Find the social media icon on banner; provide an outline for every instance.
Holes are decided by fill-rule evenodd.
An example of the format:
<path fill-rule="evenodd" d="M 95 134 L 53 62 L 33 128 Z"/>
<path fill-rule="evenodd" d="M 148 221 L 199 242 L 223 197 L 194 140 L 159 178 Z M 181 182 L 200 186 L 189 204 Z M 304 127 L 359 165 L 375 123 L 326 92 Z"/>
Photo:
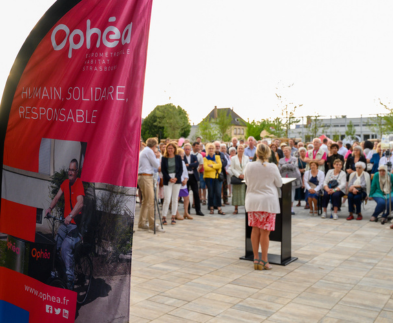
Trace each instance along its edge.
<path fill-rule="evenodd" d="M 46 312 L 48 313 L 52 313 L 52 306 L 48 305 L 46 305 Z"/>
<path fill-rule="evenodd" d="M 56 315 L 59 315 L 61 311 L 61 308 L 57 308 L 59 309 L 55 308 L 54 310 Z"/>
<path fill-rule="evenodd" d="M 67 319 L 68 319 L 69 315 L 69 311 L 64 309 L 63 310 L 63 317 Z"/>

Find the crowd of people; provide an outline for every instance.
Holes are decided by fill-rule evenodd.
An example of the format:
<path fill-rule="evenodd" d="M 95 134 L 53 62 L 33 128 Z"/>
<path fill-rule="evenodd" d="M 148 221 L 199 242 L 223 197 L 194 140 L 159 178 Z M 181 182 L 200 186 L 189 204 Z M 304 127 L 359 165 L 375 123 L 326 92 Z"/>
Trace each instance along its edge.
<path fill-rule="evenodd" d="M 251 239 L 254 249 L 254 269 L 272 269 L 267 261 L 267 253 L 270 231 L 274 230 L 275 216 L 279 211 L 277 187 L 281 187 L 283 178 L 292 178 L 292 189 L 291 214 L 295 215 L 293 202 L 297 201 L 296 207 L 302 207 L 302 201 L 306 202 L 304 208 L 310 210 L 310 216 L 316 216 L 320 211 L 322 219 L 328 218 L 328 208 L 333 211 L 330 217 L 337 221 L 342 204 L 348 201 L 348 220 L 362 220 L 362 204 L 373 198 L 377 204 L 370 221 L 378 221 L 378 216 L 382 214 L 382 224 L 386 223 L 389 212 L 389 194 L 393 184 L 393 176 L 388 174 L 386 165 L 389 160 L 393 162 L 393 157 L 385 157 L 380 143 L 367 141 L 344 146 L 341 141 L 335 143 L 325 138 L 322 142 L 318 137 L 309 143 L 298 142 L 294 139 L 281 143 L 279 139 L 257 141 L 250 136 L 245 143 L 234 137 L 229 145 L 218 141 L 203 144 L 200 137 L 193 143 L 182 139 L 176 142 L 168 140 L 159 144 L 155 138 L 147 139 L 146 144 L 141 144 L 138 178 L 138 186 L 142 202 L 138 228 L 142 230 L 154 230 L 154 202 L 162 203 L 162 220 L 164 225 L 175 225 L 178 220 L 193 219 L 190 209 L 194 207 L 196 215 L 204 216 L 201 206 L 207 204 L 207 210 L 213 215 L 216 209 L 219 215 L 226 215 L 221 206 L 229 204 L 229 196 L 234 207 L 233 214 L 237 214 L 240 206 L 245 206 L 248 213 L 248 222 L 253 228 Z M 180 215 L 178 211 L 179 201 L 184 204 L 184 214 Z M 257 250 L 262 247 L 262 256 L 259 260 Z M 191 204 L 189 195 L 192 190 L 193 196 Z M 158 225 L 155 230 L 163 231 Z"/>

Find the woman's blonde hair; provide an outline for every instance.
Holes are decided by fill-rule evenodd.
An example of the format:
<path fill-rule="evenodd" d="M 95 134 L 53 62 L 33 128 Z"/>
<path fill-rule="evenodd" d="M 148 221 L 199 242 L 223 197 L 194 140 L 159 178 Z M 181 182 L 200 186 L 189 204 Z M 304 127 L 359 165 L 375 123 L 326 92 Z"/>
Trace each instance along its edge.
<path fill-rule="evenodd" d="M 178 148 L 177 151 L 177 155 L 181 155 L 183 153 L 184 155 L 184 150 L 182 148 Z"/>
<path fill-rule="evenodd" d="M 212 147 L 215 149 L 215 147 L 213 143 L 207 143 L 205 146 L 206 150 L 206 154 L 208 150 L 211 146 Z"/>
<path fill-rule="evenodd" d="M 173 142 L 171 142 L 167 144 L 164 155 L 165 158 L 168 158 L 168 147 L 172 146 L 174 149 L 174 155 L 177 155 L 177 151 L 178 151 L 177 145 Z"/>
<path fill-rule="evenodd" d="M 269 158 L 271 154 L 271 150 L 268 145 L 262 144 L 262 143 L 257 145 L 257 149 L 256 152 L 257 158 L 263 162 L 267 161 Z"/>

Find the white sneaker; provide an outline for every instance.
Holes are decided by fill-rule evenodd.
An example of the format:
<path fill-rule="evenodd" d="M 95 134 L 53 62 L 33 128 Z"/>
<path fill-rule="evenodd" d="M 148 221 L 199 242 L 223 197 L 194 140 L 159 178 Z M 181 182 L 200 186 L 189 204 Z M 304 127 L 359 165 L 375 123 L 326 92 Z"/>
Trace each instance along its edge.
<path fill-rule="evenodd" d="M 166 233 L 164 232 L 166 231 L 162 229 L 160 225 L 157 224 L 156 227 L 156 232 Z M 153 229 L 149 229 L 149 233 L 150 232 L 154 233 L 154 230 Z"/>
<path fill-rule="evenodd" d="M 149 227 L 146 223 L 144 226 L 140 227 L 138 227 L 138 230 L 149 230 Z"/>
<path fill-rule="evenodd" d="M 326 214 L 324 212 L 321 216 L 322 219 L 325 219 L 326 218 Z"/>
<path fill-rule="evenodd" d="M 335 213 L 333 213 L 333 219 L 336 220 L 338 219 L 338 215 Z"/>

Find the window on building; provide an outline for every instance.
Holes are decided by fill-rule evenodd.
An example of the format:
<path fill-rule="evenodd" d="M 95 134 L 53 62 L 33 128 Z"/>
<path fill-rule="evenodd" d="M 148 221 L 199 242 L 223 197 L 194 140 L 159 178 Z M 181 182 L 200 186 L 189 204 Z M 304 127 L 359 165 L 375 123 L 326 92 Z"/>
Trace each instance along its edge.
<path fill-rule="evenodd" d="M 237 135 L 237 128 L 234 128 L 234 134 Z"/>
<path fill-rule="evenodd" d="M 241 128 L 241 135 L 244 135 L 244 128 Z"/>
<path fill-rule="evenodd" d="M 367 134 L 363 136 L 363 140 L 367 140 L 370 139 L 370 135 L 367 135 Z"/>
<path fill-rule="evenodd" d="M 43 214 L 43 209 L 39 208 L 37 208 L 36 211 L 36 224 L 42 224 Z"/>
<path fill-rule="evenodd" d="M 339 139 L 344 140 L 345 139 L 345 135 L 341 135 L 341 138 Z"/>

